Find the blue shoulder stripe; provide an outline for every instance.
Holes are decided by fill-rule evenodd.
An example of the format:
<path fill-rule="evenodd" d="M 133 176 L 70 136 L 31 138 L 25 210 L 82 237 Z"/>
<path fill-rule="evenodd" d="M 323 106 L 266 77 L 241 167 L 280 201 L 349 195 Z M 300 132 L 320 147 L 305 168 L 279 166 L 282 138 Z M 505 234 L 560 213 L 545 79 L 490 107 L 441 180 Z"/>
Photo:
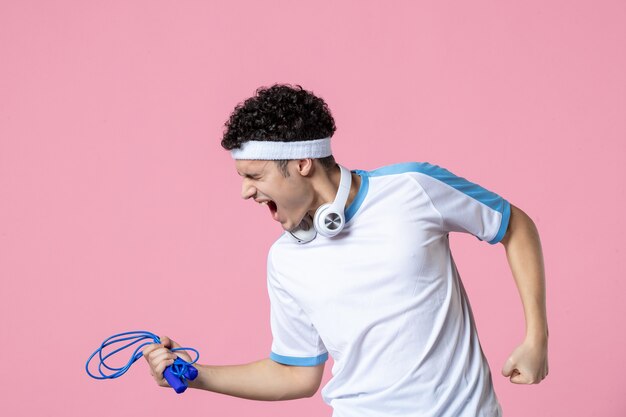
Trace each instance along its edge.
<path fill-rule="evenodd" d="M 504 213 L 505 208 L 502 201 L 502 197 L 476 184 L 472 183 L 461 177 L 456 176 L 447 170 L 436 165 L 425 162 L 409 162 L 391 165 L 367 172 L 370 177 L 398 174 L 409 172 L 416 172 L 428 175 L 447 184 L 480 202 L 497 211 Z"/>
<path fill-rule="evenodd" d="M 425 162 L 404 162 L 383 167 L 370 171 L 355 170 L 363 178 L 399 174 L 410 172 L 415 172 L 430 176 L 444 183 L 469 196 L 496 211 L 500 212 L 502 216 L 501 224 L 498 232 L 494 238 L 489 243 L 494 244 L 500 241 L 504 236 L 508 226 L 510 215 L 510 203 L 499 195 L 465 179 L 457 176 L 442 167 Z M 352 204 L 349 208 L 351 210 L 355 205 L 357 210 L 365 195 L 361 195 L 361 189 L 356 197 L 362 197 L 358 204 Z"/>

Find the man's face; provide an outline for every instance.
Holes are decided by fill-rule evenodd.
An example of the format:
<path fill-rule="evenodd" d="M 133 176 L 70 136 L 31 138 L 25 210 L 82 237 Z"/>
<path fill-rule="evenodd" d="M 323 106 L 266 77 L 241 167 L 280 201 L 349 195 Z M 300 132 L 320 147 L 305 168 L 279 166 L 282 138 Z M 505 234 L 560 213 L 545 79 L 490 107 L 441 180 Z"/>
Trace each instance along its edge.
<path fill-rule="evenodd" d="M 305 179 L 294 167 L 297 161 L 290 161 L 288 167 L 290 175 L 285 177 L 274 161 L 256 160 L 235 160 L 237 172 L 242 178 L 242 199 L 253 199 L 258 203 L 267 206 L 273 219 L 281 223 L 284 230 L 293 230 L 298 226 L 303 218 L 310 209 L 314 199 L 314 194 L 310 185 Z"/>

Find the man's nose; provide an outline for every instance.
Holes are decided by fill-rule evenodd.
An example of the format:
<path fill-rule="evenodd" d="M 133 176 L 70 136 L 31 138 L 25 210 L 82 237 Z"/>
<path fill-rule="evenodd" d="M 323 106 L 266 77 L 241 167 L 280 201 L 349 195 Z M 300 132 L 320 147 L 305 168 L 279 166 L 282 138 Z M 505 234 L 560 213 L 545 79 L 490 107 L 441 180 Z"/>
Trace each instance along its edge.
<path fill-rule="evenodd" d="M 256 194 L 256 189 L 252 184 L 251 185 L 247 179 L 243 179 L 242 186 L 241 195 L 243 199 L 248 199 L 252 197 Z"/>

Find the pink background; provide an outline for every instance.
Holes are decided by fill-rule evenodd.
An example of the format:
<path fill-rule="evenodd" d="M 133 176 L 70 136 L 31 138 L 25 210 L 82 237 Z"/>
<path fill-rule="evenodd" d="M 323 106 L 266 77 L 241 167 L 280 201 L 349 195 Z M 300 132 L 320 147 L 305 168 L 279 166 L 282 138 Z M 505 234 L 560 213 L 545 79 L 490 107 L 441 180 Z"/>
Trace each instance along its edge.
<path fill-rule="evenodd" d="M 396 161 L 431 161 L 498 193 L 527 212 L 540 229 L 546 262 L 550 332 L 550 375 L 540 386 L 515 386 L 499 374 L 503 363 L 524 335 L 523 310 L 501 245 L 491 246 L 466 235 L 453 235 L 453 251 L 475 311 L 482 345 L 491 366 L 498 395 L 506 416 L 626 416 L 624 377 L 626 369 L 624 250 L 626 99 L 626 3 L 622 1 L 429 2 L 337 1 L 301 2 L 209 1 L 0 1 L 0 348 L 2 352 L 0 391 L 3 416 L 166 416 L 190 414 L 224 416 L 330 416 L 319 393 L 311 399 L 273 403 L 255 402 L 194 390 L 179 396 L 155 385 L 142 358 L 120 379 L 95 382 L 84 371 L 85 360 L 104 338 L 119 332 L 143 329 L 166 335 L 201 351 L 201 363 L 224 364 L 244 363 L 268 356 L 271 340 L 265 279 L 266 251 L 281 231 L 264 209 L 239 198 L 240 184 L 230 157 L 219 146 L 224 122 L 234 107 L 261 86 L 277 82 L 298 83 L 326 99 L 339 126 L 333 141 L 337 160 L 352 169 L 373 169 Z"/>

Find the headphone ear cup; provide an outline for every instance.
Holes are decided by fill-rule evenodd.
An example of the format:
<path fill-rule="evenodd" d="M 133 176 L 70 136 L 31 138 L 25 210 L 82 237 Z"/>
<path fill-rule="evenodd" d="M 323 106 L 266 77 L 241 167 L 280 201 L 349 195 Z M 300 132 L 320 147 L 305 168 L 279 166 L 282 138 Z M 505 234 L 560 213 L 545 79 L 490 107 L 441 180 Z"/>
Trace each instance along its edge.
<path fill-rule="evenodd" d="M 333 237 L 340 233 L 344 226 L 345 222 L 345 218 L 343 213 L 335 208 L 333 203 L 326 203 L 319 207 L 316 211 L 314 219 L 314 225 L 317 232 L 326 237 Z"/>

